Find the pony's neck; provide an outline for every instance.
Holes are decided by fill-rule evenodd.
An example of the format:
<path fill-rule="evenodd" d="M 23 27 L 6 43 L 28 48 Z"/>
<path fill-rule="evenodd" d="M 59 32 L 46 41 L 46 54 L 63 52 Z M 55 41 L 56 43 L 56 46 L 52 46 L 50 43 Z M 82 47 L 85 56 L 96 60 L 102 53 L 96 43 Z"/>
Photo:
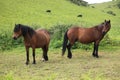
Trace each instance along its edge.
<path fill-rule="evenodd" d="M 23 37 L 28 37 L 32 38 L 32 37 L 35 32 L 33 29 L 27 26 L 22 26 L 21 30 L 22 28 L 22 33 Z"/>
<path fill-rule="evenodd" d="M 25 42 L 30 42 L 31 38 L 27 33 L 24 37 L 23 35 L 24 39 Z"/>
<path fill-rule="evenodd" d="M 103 26 L 103 24 L 99 24 L 101 25 L 96 26 L 97 30 L 100 32 L 102 32 Z"/>

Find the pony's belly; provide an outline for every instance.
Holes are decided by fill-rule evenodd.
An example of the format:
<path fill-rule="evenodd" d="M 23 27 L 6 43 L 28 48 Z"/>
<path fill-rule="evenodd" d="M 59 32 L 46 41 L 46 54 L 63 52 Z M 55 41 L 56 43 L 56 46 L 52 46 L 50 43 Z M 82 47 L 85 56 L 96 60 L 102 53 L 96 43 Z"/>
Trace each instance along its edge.
<path fill-rule="evenodd" d="M 87 40 L 83 39 L 85 40 L 79 40 L 80 43 L 86 44 L 94 42 L 94 40 L 90 40 L 86 39 Z"/>

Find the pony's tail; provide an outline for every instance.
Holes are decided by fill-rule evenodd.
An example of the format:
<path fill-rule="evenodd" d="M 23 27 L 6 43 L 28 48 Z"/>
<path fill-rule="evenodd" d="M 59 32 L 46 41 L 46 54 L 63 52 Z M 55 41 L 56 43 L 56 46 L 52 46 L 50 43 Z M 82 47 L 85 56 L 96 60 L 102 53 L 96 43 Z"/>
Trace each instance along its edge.
<path fill-rule="evenodd" d="M 65 33 L 63 43 L 62 52 L 62 56 L 63 56 L 66 50 L 67 45 L 68 41 L 68 36 L 67 35 L 68 29 Z"/>

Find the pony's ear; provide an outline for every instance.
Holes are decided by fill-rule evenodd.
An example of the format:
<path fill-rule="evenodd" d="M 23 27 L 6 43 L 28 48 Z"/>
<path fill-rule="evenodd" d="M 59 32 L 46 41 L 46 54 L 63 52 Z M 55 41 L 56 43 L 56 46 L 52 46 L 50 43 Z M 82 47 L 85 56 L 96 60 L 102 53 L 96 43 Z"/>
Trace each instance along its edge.
<path fill-rule="evenodd" d="M 109 19 L 108 23 L 112 22 L 110 21 Z"/>
<path fill-rule="evenodd" d="M 105 21 L 106 23 L 106 18 Z"/>
<path fill-rule="evenodd" d="M 21 26 L 21 24 L 17 24 L 19 25 L 20 28 Z"/>
<path fill-rule="evenodd" d="M 19 28 L 21 28 L 21 24 L 18 24 Z"/>

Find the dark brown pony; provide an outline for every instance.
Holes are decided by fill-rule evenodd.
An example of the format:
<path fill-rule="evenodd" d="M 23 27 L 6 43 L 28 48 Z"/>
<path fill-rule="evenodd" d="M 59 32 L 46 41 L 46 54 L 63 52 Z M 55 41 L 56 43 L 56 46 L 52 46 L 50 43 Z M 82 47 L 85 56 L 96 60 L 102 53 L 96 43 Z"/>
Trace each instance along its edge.
<path fill-rule="evenodd" d="M 21 36 L 25 37 L 24 38 L 24 43 L 26 50 L 26 55 L 27 57 L 26 64 L 29 64 L 29 49 L 31 46 L 33 53 L 33 64 L 37 63 L 36 62 L 35 57 L 35 48 L 42 48 L 43 52 L 43 58 L 46 62 L 48 59 L 48 58 L 47 54 L 50 40 L 50 37 L 48 31 L 41 29 L 34 30 L 31 28 L 27 26 L 21 24 L 17 24 L 16 26 L 15 24 L 14 30 L 13 39 L 15 39 L 15 40 Z"/>
<path fill-rule="evenodd" d="M 65 35 L 64 36 L 63 46 L 62 53 L 63 56 L 66 50 L 66 46 L 68 50 L 68 58 L 72 58 L 71 48 L 76 41 L 77 41 L 81 43 L 86 44 L 94 42 L 94 48 L 92 56 L 93 54 L 93 56 L 98 58 L 99 57 L 98 54 L 98 47 L 100 42 L 108 31 L 109 31 L 111 27 L 110 20 L 108 21 L 104 20 L 106 21 L 101 24 L 90 28 L 84 28 L 76 26 L 74 26 L 66 31 Z M 69 44 L 68 42 L 69 39 Z"/>

